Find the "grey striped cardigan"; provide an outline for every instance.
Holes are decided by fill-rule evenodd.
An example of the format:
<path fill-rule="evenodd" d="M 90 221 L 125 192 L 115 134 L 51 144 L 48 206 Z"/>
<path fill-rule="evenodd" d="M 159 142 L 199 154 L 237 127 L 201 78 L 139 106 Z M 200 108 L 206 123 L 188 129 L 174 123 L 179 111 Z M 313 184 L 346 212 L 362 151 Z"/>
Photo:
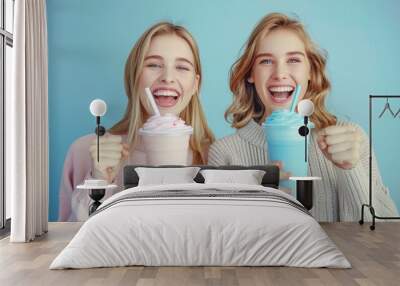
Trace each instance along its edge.
<path fill-rule="evenodd" d="M 338 221 L 359 221 L 361 213 L 361 204 L 369 201 L 369 144 L 367 136 L 360 126 L 350 122 L 338 121 L 338 125 L 352 124 L 362 132 L 361 159 L 353 169 L 345 170 L 337 167 L 323 155 L 317 144 L 316 130 L 312 130 L 310 135 L 308 175 L 322 177 L 321 181 L 314 181 L 313 195 L 314 199 L 314 205 L 311 211 L 312 215 L 319 221 L 333 222 Z M 209 165 L 247 165 L 268 164 L 267 147 L 265 143 L 264 129 L 252 119 L 247 125 L 241 128 L 234 134 L 215 141 L 210 148 L 208 161 Z M 373 154 L 373 177 L 372 181 L 373 187 L 373 203 L 377 216 L 398 216 L 398 211 L 390 196 L 389 191 L 383 184 L 376 162 L 375 156 Z M 368 209 L 365 209 L 366 220 L 370 220 L 371 216 Z"/>

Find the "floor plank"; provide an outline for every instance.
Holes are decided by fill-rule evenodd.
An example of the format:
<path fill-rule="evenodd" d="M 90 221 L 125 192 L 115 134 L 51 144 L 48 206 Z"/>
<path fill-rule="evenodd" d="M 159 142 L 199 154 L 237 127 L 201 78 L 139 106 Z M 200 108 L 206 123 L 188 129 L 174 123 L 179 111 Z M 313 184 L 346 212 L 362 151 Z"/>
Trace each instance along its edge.
<path fill-rule="evenodd" d="M 326 285 L 383 286 L 399 285 L 400 261 L 400 222 L 379 222 L 375 231 L 370 231 L 368 225 L 361 226 L 356 223 L 325 223 L 321 224 L 330 237 L 343 252 L 352 264 L 353 269 L 316 269 L 281 267 L 145 267 L 141 266 L 76 270 L 65 270 L 49 271 L 48 267 L 57 254 L 64 248 L 81 226 L 81 223 L 49 223 L 49 230 L 47 234 L 31 243 L 10 243 L 8 238 L 0 239 L 0 285 L 4 286 L 31 285 L 64 285 L 68 286 L 77 285 L 125 285 L 148 286 L 172 286 L 189 285 L 208 286 L 225 285 L 229 286 L 300 285 L 311 286 Z"/>

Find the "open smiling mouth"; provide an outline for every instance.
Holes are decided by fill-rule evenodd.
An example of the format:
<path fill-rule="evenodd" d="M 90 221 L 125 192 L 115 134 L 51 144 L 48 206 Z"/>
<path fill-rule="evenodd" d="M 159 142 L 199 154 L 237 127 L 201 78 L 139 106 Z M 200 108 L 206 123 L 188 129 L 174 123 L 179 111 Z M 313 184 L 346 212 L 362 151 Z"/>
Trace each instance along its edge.
<path fill-rule="evenodd" d="M 173 90 L 158 89 L 152 92 L 157 105 L 161 107 L 165 107 L 166 108 L 175 106 L 179 99 L 180 95 L 177 91 Z"/>
<path fill-rule="evenodd" d="M 294 87 L 290 86 L 280 86 L 278 87 L 269 87 L 268 90 L 271 95 L 272 101 L 277 104 L 285 104 L 291 101 L 291 97 L 293 93 L 294 89 Z"/>

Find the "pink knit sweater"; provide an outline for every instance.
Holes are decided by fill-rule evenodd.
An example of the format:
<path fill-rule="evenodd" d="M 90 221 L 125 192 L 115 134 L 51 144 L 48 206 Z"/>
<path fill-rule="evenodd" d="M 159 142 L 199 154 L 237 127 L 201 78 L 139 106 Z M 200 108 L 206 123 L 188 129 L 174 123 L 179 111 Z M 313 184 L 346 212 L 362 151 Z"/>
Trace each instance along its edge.
<path fill-rule="evenodd" d="M 59 221 L 85 221 L 88 217 L 88 209 L 92 201 L 88 195 L 88 190 L 78 190 L 76 187 L 81 184 L 83 184 L 85 179 L 91 178 L 93 167 L 92 158 L 89 149 L 91 142 L 96 139 L 95 133 L 80 137 L 72 143 L 66 156 L 64 163 L 63 171 L 60 184 L 59 197 Z M 125 165 L 146 164 L 146 155 L 139 135 L 138 143 L 134 150 L 130 152 L 129 157 L 122 163 L 114 181 L 119 187 L 115 189 L 107 189 L 106 194 L 103 200 L 109 197 L 115 193 L 123 190 L 123 169 Z M 191 150 L 189 150 L 188 159 L 188 166 L 192 161 L 193 155 Z M 122 143 L 127 143 L 127 135 L 122 135 Z"/>
<path fill-rule="evenodd" d="M 71 144 L 65 159 L 60 185 L 59 196 L 59 221 L 83 221 L 87 219 L 88 215 L 88 207 L 91 202 L 91 200 L 88 195 L 88 190 L 79 190 L 75 188 L 80 184 L 83 184 L 85 179 L 91 178 L 91 176 L 93 165 L 91 155 L 89 151 L 89 147 L 92 141 L 97 139 L 95 134 L 90 134 L 79 138 Z M 123 171 L 123 167 L 128 164 L 146 164 L 146 156 L 144 152 L 142 144 L 139 142 L 138 146 L 131 153 L 128 159 L 123 163 L 116 176 L 114 183 L 121 187 L 117 189 L 108 189 L 104 199 L 121 190 L 123 185 L 122 177 Z M 122 142 L 126 142 L 127 136 L 123 134 L 122 138 Z"/>

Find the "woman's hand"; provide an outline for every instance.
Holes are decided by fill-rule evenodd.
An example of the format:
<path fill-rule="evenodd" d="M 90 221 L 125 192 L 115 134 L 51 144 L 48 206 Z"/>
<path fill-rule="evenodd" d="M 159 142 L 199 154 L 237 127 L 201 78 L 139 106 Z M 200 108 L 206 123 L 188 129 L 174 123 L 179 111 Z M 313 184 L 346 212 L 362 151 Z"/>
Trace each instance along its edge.
<path fill-rule="evenodd" d="M 320 148 L 325 157 L 338 167 L 344 169 L 353 169 L 358 162 L 360 157 L 361 132 L 356 128 L 352 126 L 341 126 L 333 125 L 335 126 L 330 126 L 323 129 L 319 132 L 317 141 Z"/>
<path fill-rule="evenodd" d="M 288 180 L 291 175 L 291 173 L 289 172 L 285 172 L 283 168 L 284 168 L 282 161 L 271 161 L 270 163 L 279 167 L 279 170 L 280 180 Z"/>
<path fill-rule="evenodd" d="M 122 139 L 121 136 L 113 135 L 106 133 L 105 135 L 100 137 L 99 146 L 99 163 L 97 160 L 97 138 L 92 141 L 89 149 L 93 161 L 94 171 L 94 177 L 100 179 L 106 179 L 110 183 L 114 180 L 119 170 L 121 163 L 125 159 L 129 156 L 129 147 L 126 143 L 121 143 Z"/>

